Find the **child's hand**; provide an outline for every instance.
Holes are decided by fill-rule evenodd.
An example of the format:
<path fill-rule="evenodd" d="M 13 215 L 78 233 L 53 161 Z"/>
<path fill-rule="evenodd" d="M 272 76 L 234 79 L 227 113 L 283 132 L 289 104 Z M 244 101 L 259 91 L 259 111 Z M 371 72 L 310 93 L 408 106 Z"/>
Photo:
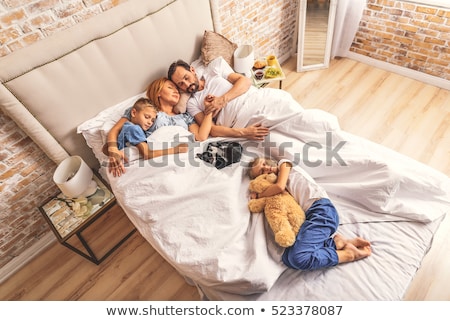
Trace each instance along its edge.
<path fill-rule="evenodd" d="M 258 197 L 258 193 L 254 192 L 250 192 L 250 199 L 257 199 Z"/>

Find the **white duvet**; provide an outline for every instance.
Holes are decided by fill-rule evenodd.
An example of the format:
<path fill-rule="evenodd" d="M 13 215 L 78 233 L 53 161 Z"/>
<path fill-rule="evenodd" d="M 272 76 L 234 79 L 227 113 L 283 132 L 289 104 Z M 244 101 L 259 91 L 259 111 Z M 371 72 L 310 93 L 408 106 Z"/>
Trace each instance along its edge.
<path fill-rule="evenodd" d="M 118 178 L 107 176 L 119 203 L 140 232 L 159 253 L 184 276 L 195 284 L 209 299 L 220 300 L 384 300 L 401 299 L 432 241 L 432 237 L 444 215 L 450 211 L 450 182 L 447 176 L 411 159 L 378 145 L 340 130 L 335 116 L 320 110 L 305 110 L 284 91 L 272 89 L 261 89 L 248 97 L 244 105 L 219 116 L 218 123 L 239 127 L 260 123 L 271 128 L 269 140 L 260 143 L 243 141 L 244 153 L 241 162 L 219 170 L 195 157 L 196 153 L 201 153 L 209 141 L 193 144 L 191 134 L 178 127 L 163 127 L 149 137 L 155 147 L 179 140 L 192 141 L 190 153 L 167 156 L 147 161 L 137 160 L 133 156 L 125 174 Z M 247 162 L 256 156 L 269 154 L 275 158 L 290 158 L 297 164 L 288 183 L 289 190 L 305 209 L 310 205 L 310 199 L 326 193 L 336 206 L 340 215 L 340 232 L 349 237 L 359 235 L 371 240 L 374 254 L 366 259 L 325 270 L 304 272 L 287 269 L 280 260 L 283 249 L 276 246 L 262 214 L 250 214 L 247 208 L 248 196 Z"/>

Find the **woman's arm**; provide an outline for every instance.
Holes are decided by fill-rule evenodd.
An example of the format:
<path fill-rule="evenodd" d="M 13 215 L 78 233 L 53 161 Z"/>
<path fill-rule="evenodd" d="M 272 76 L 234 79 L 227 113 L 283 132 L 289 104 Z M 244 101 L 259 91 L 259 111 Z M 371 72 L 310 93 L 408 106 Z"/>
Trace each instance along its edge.
<path fill-rule="evenodd" d="M 188 152 L 189 148 L 187 143 L 182 143 L 174 147 L 166 149 L 160 150 L 153 150 L 149 149 L 148 144 L 147 142 L 142 142 L 136 145 L 138 149 L 141 156 L 145 159 L 150 159 L 161 156 L 173 154 L 184 153 Z"/>
<path fill-rule="evenodd" d="M 122 117 L 111 129 L 108 133 L 107 137 L 107 141 L 103 147 L 103 153 L 109 157 L 108 166 L 109 172 L 113 174 L 114 177 L 119 176 L 125 172 L 124 163 L 128 161 L 123 151 L 119 151 L 117 143 L 118 136 L 123 126 L 128 120 L 126 117 Z"/>
<path fill-rule="evenodd" d="M 118 136 L 123 126 L 128 120 L 125 116 L 119 119 L 119 120 L 111 129 L 108 133 L 107 137 L 106 146 L 106 150 L 107 152 L 106 154 L 108 157 L 110 152 L 119 152 L 117 142 Z M 103 151 L 105 152 L 105 147 Z"/>
<path fill-rule="evenodd" d="M 231 128 L 223 126 L 217 125 L 213 125 L 211 131 L 211 136 L 216 137 L 223 137 L 244 138 L 250 140 L 263 140 L 269 133 L 269 129 L 260 125 L 253 125 L 243 128 Z"/>
<path fill-rule="evenodd" d="M 214 124 L 211 119 L 211 123 L 212 123 L 209 135 L 213 137 L 222 137 L 239 138 L 243 138 L 251 140 L 263 140 L 269 133 L 269 129 L 260 125 L 252 125 L 245 128 L 233 128 L 217 125 Z M 201 112 L 197 114 L 194 117 L 197 124 L 203 124 L 203 121 L 205 114 Z"/>
<path fill-rule="evenodd" d="M 212 125 L 212 113 L 205 115 L 203 113 L 199 113 L 203 115 L 201 118 L 202 118 L 201 122 L 196 123 L 198 122 L 197 121 L 189 126 L 189 131 L 193 133 L 197 141 L 202 141 L 206 140 L 209 136 L 211 131 Z M 202 125 L 197 125 L 200 124 Z"/>
<path fill-rule="evenodd" d="M 280 165 L 277 176 L 277 182 L 272 185 L 265 190 L 264 192 L 259 194 L 258 197 L 267 197 L 275 195 L 284 192 L 286 189 L 288 178 L 292 165 L 290 162 L 285 162 Z"/>

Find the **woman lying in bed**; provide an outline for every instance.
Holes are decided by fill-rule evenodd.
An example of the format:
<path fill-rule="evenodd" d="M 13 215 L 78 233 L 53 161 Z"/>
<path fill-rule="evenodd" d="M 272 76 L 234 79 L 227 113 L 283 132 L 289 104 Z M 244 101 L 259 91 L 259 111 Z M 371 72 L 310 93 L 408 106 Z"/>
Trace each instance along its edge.
<path fill-rule="evenodd" d="M 148 88 L 146 94 L 150 101 L 156 108 L 158 113 L 154 122 L 149 128 L 143 128 L 146 137 L 159 128 L 165 126 L 180 126 L 193 133 L 196 141 L 202 141 L 208 138 L 211 129 L 212 121 L 212 114 L 205 115 L 205 120 L 200 127 L 191 115 L 187 112 L 179 114 L 175 112 L 174 108 L 180 99 L 179 91 L 173 82 L 163 77 L 152 82 Z M 135 123 L 134 119 L 136 118 L 137 111 L 136 106 L 127 109 L 122 117 L 113 127 L 108 134 L 107 141 L 103 150 L 109 157 L 109 170 L 115 176 L 119 176 L 125 171 L 124 164 L 127 160 L 123 150 L 123 144 L 117 144 L 118 137 L 123 136 L 123 128 L 127 126 L 130 122 Z M 149 150 L 147 143 L 143 141 L 137 146 L 141 155 L 146 159 L 176 152 L 180 152 L 176 148 L 180 145 L 170 149 L 155 151 Z"/>

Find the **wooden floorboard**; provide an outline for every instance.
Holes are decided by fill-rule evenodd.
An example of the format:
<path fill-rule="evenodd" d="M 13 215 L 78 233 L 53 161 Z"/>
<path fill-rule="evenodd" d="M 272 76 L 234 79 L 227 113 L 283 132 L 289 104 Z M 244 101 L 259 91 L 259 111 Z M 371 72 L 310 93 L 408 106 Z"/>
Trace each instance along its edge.
<path fill-rule="evenodd" d="M 398 151 L 450 175 L 450 92 L 430 85 L 344 58 L 333 60 L 328 69 L 299 73 L 295 72 L 296 60 L 292 58 L 282 66 L 287 77 L 283 82 L 283 89 L 289 91 L 304 108 L 319 108 L 336 115 L 343 129 Z M 53 245 L 0 285 L 0 300 L 194 300 L 200 299 L 197 289 L 189 285 L 137 232 L 121 247 L 102 263 L 97 266 L 57 243 Z M 448 216 L 441 225 L 434 239 L 433 246 L 426 256 L 406 295 L 404 300 L 450 300 L 448 282 L 450 276 L 450 219 Z"/>

